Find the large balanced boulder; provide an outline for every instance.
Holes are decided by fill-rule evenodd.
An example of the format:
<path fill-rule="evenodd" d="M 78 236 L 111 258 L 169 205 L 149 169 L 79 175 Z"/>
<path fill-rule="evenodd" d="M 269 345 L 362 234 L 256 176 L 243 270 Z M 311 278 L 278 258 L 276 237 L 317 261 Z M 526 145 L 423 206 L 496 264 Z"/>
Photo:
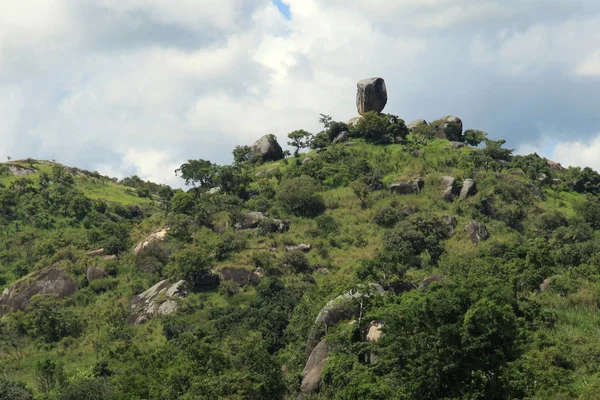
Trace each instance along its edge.
<path fill-rule="evenodd" d="M 432 124 L 434 128 L 434 134 L 436 138 L 447 139 L 451 141 L 461 141 L 463 129 L 463 124 L 459 117 L 452 116 L 447 116 L 436 121 Z"/>
<path fill-rule="evenodd" d="M 474 244 L 478 244 L 479 242 L 487 240 L 490 236 L 490 235 L 485 225 L 476 221 L 472 220 L 466 223 L 465 229 L 467 233 L 470 237 Z"/>
<path fill-rule="evenodd" d="M 331 349 L 324 338 L 313 350 L 310 355 L 302 372 L 303 379 L 300 387 L 301 392 L 308 395 L 320 392 L 321 384 L 321 379 L 324 366 L 329 356 Z"/>
<path fill-rule="evenodd" d="M 141 294 L 133 296 L 130 303 L 130 310 L 131 314 L 129 318 L 129 323 L 136 325 L 144 323 L 156 317 L 171 314 L 178 308 L 179 304 L 177 299 L 187 297 L 187 281 L 181 280 L 173 284 L 167 280 L 162 280 Z"/>
<path fill-rule="evenodd" d="M 357 91 L 356 100 L 357 110 L 360 115 L 362 115 L 367 112 L 372 111 L 379 113 L 383 110 L 387 102 L 387 92 L 385 82 L 383 78 L 376 77 L 372 78 L 364 79 L 357 83 Z"/>
<path fill-rule="evenodd" d="M 316 318 L 306 344 L 306 353 L 310 354 L 323 337 L 328 329 L 336 325 L 341 321 L 358 317 L 363 311 L 364 299 L 377 295 L 381 295 L 385 294 L 384 288 L 377 284 L 370 284 L 358 289 L 349 291 L 329 301 L 321 310 Z"/>
<path fill-rule="evenodd" d="M 52 295 L 61 298 L 69 297 L 77 291 L 78 287 L 75 281 L 62 269 L 57 267 L 51 266 L 28 276 L 13 284 L 5 289 L 0 297 L 0 315 L 9 311 L 24 310 L 29 303 L 32 297 L 36 295 Z"/>
<path fill-rule="evenodd" d="M 283 150 L 279 144 L 274 134 L 269 134 L 262 137 L 255 142 L 251 147 L 253 153 L 261 158 L 262 161 L 276 161 L 284 158 Z"/>
<path fill-rule="evenodd" d="M 133 252 L 136 257 L 141 250 L 142 250 L 151 243 L 155 241 L 163 241 L 165 238 L 168 232 L 168 228 L 165 228 L 150 235 L 136 246 Z"/>

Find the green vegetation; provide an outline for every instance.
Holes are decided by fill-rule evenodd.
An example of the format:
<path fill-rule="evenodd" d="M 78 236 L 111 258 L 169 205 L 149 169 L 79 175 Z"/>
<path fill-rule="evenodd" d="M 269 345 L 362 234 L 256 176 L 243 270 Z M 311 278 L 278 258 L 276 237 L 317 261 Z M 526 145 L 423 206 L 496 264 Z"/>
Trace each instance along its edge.
<path fill-rule="evenodd" d="M 0 291 L 7 289 L 0 301 L 0 399 L 99 400 L 161 399 L 295 399 L 302 390 L 311 399 L 596 399 L 600 390 L 600 329 L 598 323 L 600 292 L 600 174 L 588 168 L 562 168 L 535 154 L 520 157 L 480 130 L 467 130 L 459 137 L 467 146 L 433 138 L 443 127 L 443 120 L 408 131 L 403 120 L 393 115 L 368 113 L 353 127 L 322 114 L 323 131 L 314 135 L 301 129 L 288 134 L 295 156 L 275 162 L 264 162 L 247 146 L 235 146 L 233 165 L 218 166 L 207 160 L 190 160 L 175 171 L 191 189 L 184 191 L 130 177 L 119 181 L 59 164 L 31 159 L 0 164 Z M 48 289 L 16 305 L 49 266 L 66 274 L 59 278 L 77 288 L 63 296 Z M 150 302 L 136 303 L 138 296 L 166 279 L 168 288 L 183 279 L 182 290 L 155 292 L 156 307 L 142 323 L 133 324 Z M 441 182 L 447 175 L 456 179 L 443 198 Z M 467 222 L 478 221 L 485 228 L 467 232 Z M 347 131 L 349 143 L 334 140 Z"/>

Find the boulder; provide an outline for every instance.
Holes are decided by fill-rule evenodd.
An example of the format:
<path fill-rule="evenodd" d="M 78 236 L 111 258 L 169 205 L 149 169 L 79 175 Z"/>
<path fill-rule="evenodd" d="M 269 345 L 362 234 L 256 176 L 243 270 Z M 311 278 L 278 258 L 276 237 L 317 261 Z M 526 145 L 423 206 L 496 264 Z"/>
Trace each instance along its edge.
<path fill-rule="evenodd" d="M 181 280 L 173 284 L 167 280 L 162 280 L 141 294 L 133 296 L 130 303 L 130 310 L 131 314 L 129 318 L 129 324 L 138 325 L 146 322 L 154 318 L 173 313 L 177 309 L 179 304 L 177 299 L 187 297 L 187 281 Z"/>
<path fill-rule="evenodd" d="M 389 186 L 389 188 L 392 193 L 403 194 L 412 194 L 415 192 L 412 184 L 406 181 L 395 183 L 394 183 Z"/>
<path fill-rule="evenodd" d="M 251 147 L 253 153 L 261 157 L 262 161 L 276 161 L 284 158 L 283 150 L 277 141 L 277 139 L 273 134 L 269 134 L 262 137 L 255 142 Z"/>
<path fill-rule="evenodd" d="M 358 317 L 361 313 L 361 300 L 375 295 L 381 295 L 385 294 L 384 288 L 377 284 L 370 284 L 363 287 L 362 290 L 352 290 L 341 295 L 329 301 L 320 311 L 315 320 L 306 345 L 306 354 L 310 354 L 325 334 L 328 329 L 336 325 L 341 321 Z"/>
<path fill-rule="evenodd" d="M 86 256 L 91 257 L 95 257 L 104 255 L 104 251 L 105 252 L 103 248 L 99 249 L 86 253 Z"/>
<path fill-rule="evenodd" d="M 420 127 L 429 125 L 426 120 L 422 119 L 417 119 L 409 124 L 407 127 L 409 131 L 411 133 Z"/>
<path fill-rule="evenodd" d="M 309 252 L 311 249 L 311 245 L 309 244 L 301 244 L 297 245 L 294 245 L 286 246 L 286 251 L 289 252 L 293 252 L 297 251 L 302 252 Z"/>
<path fill-rule="evenodd" d="M 463 124 L 461 120 L 457 117 L 453 116 L 447 116 L 442 118 L 434 123 L 435 127 L 434 134 L 436 138 L 448 139 L 448 140 L 457 142 L 461 140 L 463 128 Z"/>
<path fill-rule="evenodd" d="M 130 205 L 127 207 L 130 213 L 132 219 L 133 218 L 138 218 L 142 217 L 143 214 L 142 211 L 138 205 Z"/>
<path fill-rule="evenodd" d="M 449 228 L 449 229 L 451 236 L 454 232 L 454 228 L 455 229 L 457 225 L 457 221 L 456 217 L 452 216 L 442 216 L 442 220 Z"/>
<path fill-rule="evenodd" d="M 460 200 L 465 200 L 467 197 L 472 196 L 477 192 L 475 180 L 471 179 L 465 179 L 463 183 L 462 189 L 461 189 L 459 197 Z"/>
<path fill-rule="evenodd" d="M 395 294 L 398 294 L 411 291 L 418 288 L 417 287 L 417 286 L 411 282 L 406 281 L 402 281 L 400 282 L 392 282 L 390 285 L 390 289 L 392 289 Z"/>
<path fill-rule="evenodd" d="M 358 144 L 358 142 L 347 142 L 343 145 L 346 147 L 350 147 L 354 146 Z"/>
<path fill-rule="evenodd" d="M 443 275 L 438 274 L 434 274 L 424 279 L 420 286 L 417 288 L 420 290 L 425 290 L 434 282 L 439 282 L 443 280 L 444 279 Z"/>
<path fill-rule="evenodd" d="M 255 175 L 257 177 L 272 175 L 274 173 L 279 169 L 278 167 L 274 167 L 272 168 L 271 168 L 257 172 Z"/>
<path fill-rule="evenodd" d="M 521 169 L 517 169 L 509 172 L 511 173 L 509 174 L 516 175 L 525 175 L 525 172 Z"/>
<path fill-rule="evenodd" d="M 249 284 L 253 284 L 254 285 L 259 283 L 263 275 L 264 277 L 264 271 L 249 271 L 242 268 L 226 267 L 219 270 L 218 275 L 220 280 L 223 281 L 230 280 L 235 282 L 241 286 L 245 286 Z"/>
<path fill-rule="evenodd" d="M 425 181 L 420 177 L 418 177 L 412 182 L 412 186 L 414 193 L 419 194 L 423 189 L 425 185 Z"/>
<path fill-rule="evenodd" d="M 302 159 L 302 163 L 303 165 L 311 162 L 314 158 L 313 156 L 307 156 Z"/>
<path fill-rule="evenodd" d="M 339 134 L 333 139 L 332 143 L 336 143 L 347 142 L 349 138 L 349 135 L 347 131 L 344 131 Z"/>
<path fill-rule="evenodd" d="M 465 229 L 467 233 L 470 237 L 473 243 L 477 244 L 481 241 L 484 241 L 488 239 L 490 235 L 485 225 L 476 221 L 472 220 L 466 223 Z"/>
<path fill-rule="evenodd" d="M 102 257 L 103 260 L 110 261 L 116 260 L 118 259 L 117 255 L 106 255 Z"/>
<path fill-rule="evenodd" d="M 452 141 L 450 144 L 450 147 L 454 149 L 459 149 L 467 146 L 467 144 L 463 142 Z"/>
<path fill-rule="evenodd" d="M 540 291 L 547 291 L 550 287 L 551 282 L 560 276 L 556 275 L 545 279 L 544 280 L 540 285 L 539 288 Z"/>
<path fill-rule="evenodd" d="M 310 355 L 302 372 L 303 379 L 300 388 L 301 392 L 307 395 L 318 393 L 321 387 L 321 379 L 323 368 L 329 356 L 331 349 L 324 338 L 313 350 Z"/>
<path fill-rule="evenodd" d="M 327 275 L 331 272 L 326 268 L 323 267 L 316 269 L 316 273 L 323 275 Z"/>
<path fill-rule="evenodd" d="M 261 221 L 269 219 L 265 214 L 261 212 L 248 212 L 244 214 L 242 221 L 237 223 L 234 225 L 237 230 L 250 230 L 258 228 Z M 272 233 L 283 233 L 289 230 L 291 224 L 291 220 L 270 219 L 272 223 Z"/>
<path fill-rule="evenodd" d="M 555 162 L 551 160 L 546 160 L 551 169 L 561 172 L 563 172 L 567 170 L 567 169 L 563 167 L 560 163 Z"/>
<path fill-rule="evenodd" d="M 504 169 L 508 169 L 510 167 L 510 163 L 508 161 L 501 159 L 495 159 L 496 162 Z"/>
<path fill-rule="evenodd" d="M 5 288 L 0 298 L 0 314 L 4 314 L 10 311 L 25 310 L 32 297 L 36 295 L 52 295 L 61 298 L 69 297 L 77 291 L 78 287 L 75 281 L 62 269 L 57 267 L 51 266 L 30 275 Z"/>
<path fill-rule="evenodd" d="M 387 92 L 384 79 L 377 77 L 371 78 L 360 80 L 357 84 L 357 89 L 356 102 L 358 114 L 362 115 L 367 112 L 374 111 L 378 113 L 382 112 L 387 102 Z"/>
<path fill-rule="evenodd" d="M 347 122 L 347 125 L 351 126 L 355 126 L 358 125 L 358 124 L 363 117 L 362 116 L 358 116 L 351 119 Z"/>
<path fill-rule="evenodd" d="M 101 279 L 108 277 L 108 275 L 107 271 L 102 268 L 98 267 L 93 267 L 93 266 L 88 268 L 86 273 L 86 277 L 89 283 L 96 280 Z"/>
<path fill-rule="evenodd" d="M 221 192 L 221 188 L 219 187 L 214 187 L 210 189 L 207 192 L 208 195 L 215 195 Z"/>
<path fill-rule="evenodd" d="M 167 234 L 169 229 L 167 228 L 161 230 L 150 235 L 136 246 L 133 252 L 134 256 L 137 256 L 139 252 L 151 243 L 151 242 L 156 241 L 160 241 L 164 240 Z"/>
<path fill-rule="evenodd" d="M 442 190 L 441 193 L 441 197 L 446 201 L 452 201 L 457 194 L 456 179 L 452 177 L 448 176 L 443 176 L 441 179 L 441 186 Z"/>

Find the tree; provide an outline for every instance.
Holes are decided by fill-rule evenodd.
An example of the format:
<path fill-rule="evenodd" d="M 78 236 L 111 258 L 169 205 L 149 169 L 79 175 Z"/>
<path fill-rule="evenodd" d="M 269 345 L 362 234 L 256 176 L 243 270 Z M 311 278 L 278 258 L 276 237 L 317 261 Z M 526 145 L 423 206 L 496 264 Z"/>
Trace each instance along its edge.
<path fill-rule="evenodd" d="M 165 185 L 160 188 L 158 195 L 159 195 L 159 203 L 161 207 L 165 210 L 165 214 L 168 214 L 170 210 L 171 199 L 173 198 L 174 192 L 169 186 Z"/>
<path fill-rule="evenodd" d="M 482 140 L 486 145 L 484 152 L 490 157 L 495 160 L 504 160 L 508 161 L 510 159 L 513 149 L 505 149 L 501 147 L 507 142 L 504 140 L 493 140 L 486 138 Z"/>
<path fill-rule="evenodd" d="M 277 195 L 277 199 L 281 206 L 287 211 L 298 216 L 313 217 L 322 213 L 325 209 L 325 205 L 323 199 L 318 193 L 318 187 L 317 183 L 313 178 L 306 176 L 302 176 L 287 180 L 280 185 Z"/>
<path fill-rule="evenodd" d="M 472 146 L 477 146 L 487 138 L 487 133 L 482 131 L 478 130 L 469 129 L 464 132 L 463 136 L 464 142 Z"/>
<path fill-rule="evenodd" d="M 55 376 L 57 371 L 57 367 L 56 363 L 49 359 L 44 360 L 36 362 L 36 383 L 39 390 L 47 397 L 50 390 L 54 387 L 55 383 Z"/>
<path fill-rule="evenodd" d="M 288 138 L 291 140 L 287 144 L 296 148 L 293 156 L 298 157 L 300 149 L 308 147 L 311 141 L 312 134 L 304 130 L 296 130 L 288 134 Z"/>
<path fill-rule="evenodd" d="M 352 182 L 351 181 L 350 186 L 353 192 L 360 201 L 362 209 L 366 209 L 368 205 L 368 201 L 371 191 L 370 187 L 365 183 L 361 179 L 356 181 Z"/>
<path fill-rule="evenodd" d="M 234 147 L 234 149 L 232 152 L 235 165 L 242 165 L 252 160 L 253 152 L 251 147 L 246 145 L 239 145 Z"/>
<path fill-rule="evenodd" d="M 197 160 L 188 160 L 188 163 L 182 164 L 179 168 L 174 171 L 176 176 L 179 172 L 184 180 L 187 186 L 191 185 L 203 187 L 211 185 L 214 173 L 214 164 L 207 160 L 199 159 Z"/>
<path fill-rule="evenodd" d="M 170 275 L 177 279 L 183 279 L 190 283 L 194 288 L 204 288 L 213 286 L 216 282 L 215 278 L 211 272 L 212 261 L 212 257 L 201 249 L 194 247 L 185 248 L 173 254 L 172 261 L 167 267 Z"/>
<path fill-rule="evenodd" d="M 24 383 L 11 381 L 0 375 L 0 400 L 33 400 L 33 395 L 30 389 L 27 388 Z"/>

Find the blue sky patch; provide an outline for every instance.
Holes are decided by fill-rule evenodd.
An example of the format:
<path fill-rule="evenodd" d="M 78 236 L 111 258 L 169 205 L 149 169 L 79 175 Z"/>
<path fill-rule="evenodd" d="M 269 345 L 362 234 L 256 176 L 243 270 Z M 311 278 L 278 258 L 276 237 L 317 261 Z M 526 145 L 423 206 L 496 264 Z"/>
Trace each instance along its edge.
<path fill-rule="evenodd" d="M 288 19 L 290 19 L 290 10 L 288 5 L 283 3 L 282 0 L 273 0 L 273 4 L 276 5 L 280 12 Z"/>

